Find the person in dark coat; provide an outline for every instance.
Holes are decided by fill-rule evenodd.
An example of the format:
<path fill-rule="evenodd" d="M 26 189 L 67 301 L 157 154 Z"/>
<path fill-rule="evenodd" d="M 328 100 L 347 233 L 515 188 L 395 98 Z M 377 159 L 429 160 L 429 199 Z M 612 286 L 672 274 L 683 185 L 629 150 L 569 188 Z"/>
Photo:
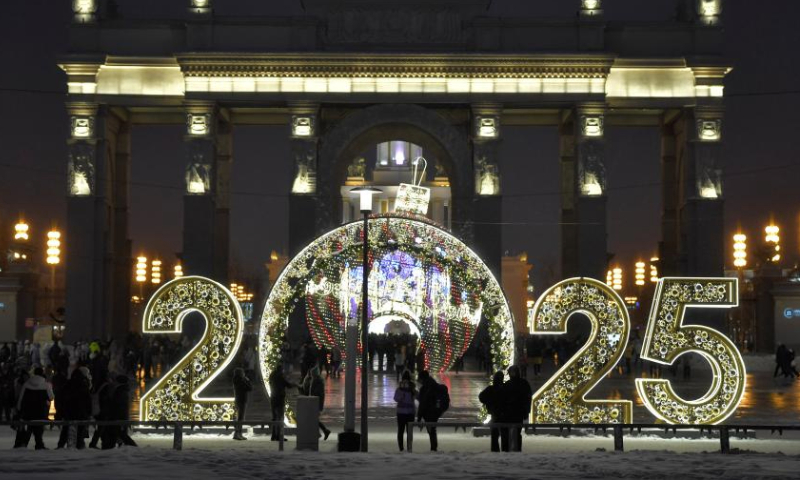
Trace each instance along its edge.
<path fill-rule="evenodd" d="M 233 439 L 238 440 L 246 440 L 242 433 L 242 422 L 244 421 L 249 392 L 252 391 L 252 384 L 245 374 L 244 369 L 240 368 L 235 368 L 234 373 L 233 380 L 235 403 L 237 410 L 237 423 Z"/>
<path fill-rule="evenodd" d="M 101 409 L 104 419 L 110 421 L 128 421 L 130 409 L 130 393 L 129 380 L 126 375 L 119 375 L 115 377 L 113 382 L 109 382 L 105 390 L 106 394 L 101 397 Z M 110 449 L 120 445 L 137 446 L 136 442 L 128 435 L 128 426 L 122 425 L 112 425 L 104 428 L 101 435 L 102 445 L 102 449 Z"/>
<path fill-rule="evenodd" d="M 416 393 L 413 382 L 411 381 L 410 372 L 406 371 L 402 374 L 402 379 L 394 395 L 394 399 L 397 403 L 397 423 L 398 427 L 397 436 L 398 445 L 401 452 L 404 450 L 404 439 L 409 423 L 413 422 L 415 414 L 415 399 Z"/>
<path fill-rule="evenodd" d="M 479 400 L 486 408 L 490 418 L 491 423 L 502 423 L 506 421 L 505 412 L 506 400 L 504 394 L 504 373 L 498 370 L 493 377 L 493 383 L 480 392 L 479 396 Z M 508 428 L 491 428 L 491 452 L 501 452 L 499 439 L 503 438 L 502 447 L 502 451 L 509 452 L 508 443 Z"/>
<path fill-rule="evenodd" d="M 503 387 L 507 403 L 505 416 L 508 423 L 517 423 L 521 426 L 509 429 L 510 443 L 510 451 L 521 451 L 521 444 L 522 440 L 521 433 L 523 420 L 529 417 L 531 410 L 531 405 L 532 391 L 530 385 L 527 380 L 520 377 L 520 369 L 516 366 L 511 366 L 508 370 L 510 379 L 505 383 Z"/>
<path fill-rule="evenodd" d="M 305 378 L 301 387 L 301 391 L 305 395 L 318 397 L 319 401 L 319 411 L 322 412 L 324 408 L 325 398 L 325 389 L 324 380 L 320 374 L 319 366 L 314 366 L 309 371 Z M 324 435 L 324 440 L 327 440 L 331 432 L 320 420 L 319 423 L 319 427 Z"/>
<path fill-rule="evenodd" d="M 65 405 L 66 409 L 64 419 L 71 421 L 84 421 L 91 419 L 92 409 L 91 386 L 91 376 L 87 367 L 80 367 L 73 372 L 65 387 Z M 88 428 L 84 425 L 76 426 L 77 434 L 77 448 L 81 449 L 85 448 L 85 438 L 88 437 Z M 59 439 L 59 446 L 66 445 L 67 441 L 68 429 L 63 427 L 62 431 L 63 441 Z"/>
<path fill-rule="evenodd" d="M 17 405 L 21 420 L 32 421 L 47 421 L 49 412 L 50 404 L 54 397 L 51 386 L 44 377 L 44 372 L 41 367 L 37 367 L 32 375 L 22 386 Z M 43 440 L 44 425 L 20 427 L 17 432 L 14 448 L 27 448 L 32 434 L 34 438 L 36 450 L 46 449 Z"/>
<path fill-rule="evenodd" d="M 286 379 L 283 370 L 283 363 L 279 362 L 269 376 L 268 381 L 270 389 L 270 400 L 272 419 L 273 422 L 283 422 L 285 409 L 286 395 L 287 388 L 296 388 L 297 386 Z M 279 440 L 278 429 L 273 426 L 271 429 L 272 433 L 271 440 L 275 441 Z"/>
<path fill-rule="evenodd" d="M 418 375 L 418 380 L 420 387 L 418 398 L 419 404 L 417 412 L 417 421 L 434 422 L 438 421 L 440 414 L 436 409 L 438 383 L 432 378 L 427 370 L 423 370 Z M 437 431 L 435 427 L 427 427 L 427 431 L 429 435 L 431 451 L 438 451 L 438 442 Z"/>
<path fill-rule="evenodd" d="M 114 407 L 112 399 L 113 388 L 114 386 L 111 379 L 105 379 L 100 385 L 96 387 L 93 393 L 92 412 L 92 416 L 98 421 L 106 421 L 111 420 L 110 416 L 110 412 Z M 106 435 L 105 430 L 111 427 L 97 425 L 90 441 L 89 448 L 96 448 L 99 441 L 103 440 L 103 449 L 111 448 L 106 446 L 108 436 Z"/>

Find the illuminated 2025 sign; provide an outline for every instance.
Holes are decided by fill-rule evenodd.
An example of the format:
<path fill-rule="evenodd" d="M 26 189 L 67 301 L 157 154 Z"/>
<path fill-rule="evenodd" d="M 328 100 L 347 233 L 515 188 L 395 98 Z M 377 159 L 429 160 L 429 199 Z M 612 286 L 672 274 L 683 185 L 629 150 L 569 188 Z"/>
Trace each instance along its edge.
<path fill-rule="evenodd" d="M 697 353 L 710 363 L 713 374 L 711 387 L 700 399 L 686 400 L 675 393 L 668 379 L 636 379 L 637 390 L 646 408 L 657 418 L 672 424 L 714 424 L 722 422 L 734 412 L 743 396 L 745 388 L 745 366 L 739 351 L 723 334 L 709 327 L 683 324 L 687 308 L 728 308 L 738 305 L 737 279 L 724 278 L 666 278 L 659 279 L 640 358 L 666 365 L 673 365 L 682 354 Z M 557 371 L 533 396 L 531 420 L 535 423 L 631 423 L 633 403 L 628 400 L 585 400 L 586 395 L 621 359 L 626 349 L 630 330 L 630 319 L 623 300 L 607 285 L 594 279 L 576 278 L 563 281 L 545 291 L 536 303 L 531 316 L 531 332 L 535 334 L 564 334 L 570 317 L 578 312 L 590 318 L 592 330 L 586 345 Z M 192 312 L 200 312 L 206 318 L 206 329 L 199 343 L 141 397 L 140 420 L 232 420 L 237 416 L 233 398 L 199 398 L 200 393 L 230 362 L 239 348 L 243 329 L 241 309 L 234 296 L 223 286 L 202 277 L 185 277 L 168 282 L 156 292 L 147 305 L 144 317 L 144 333 L 181 333 L 183 317 Z"/>

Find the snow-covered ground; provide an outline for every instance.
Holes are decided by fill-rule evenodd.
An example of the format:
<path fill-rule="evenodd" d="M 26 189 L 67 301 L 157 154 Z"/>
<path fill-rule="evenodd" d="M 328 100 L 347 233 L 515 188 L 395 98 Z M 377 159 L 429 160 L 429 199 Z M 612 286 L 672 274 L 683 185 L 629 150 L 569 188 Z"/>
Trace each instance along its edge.
<path fill-rule="evenodd" d="M 185 435 L 183 451 L 172 451 L 172 437 L 163 435 L 135 435 L 141 447 L 110 450 L 57 451 L 11 450 L 12 432 L 0 432 L 0 444 L 9 447 L 0 451 L 0 478 L 68 480 L 167 478 L 217 479 L 232 478 L 376 479 L 441 478 L 445 479 L 600 478 L 694 479 L 699 478 L 797 478 L 800 473 L 800 436 L 795 434 L 783 437 L 762 433 L 758 439 L 731 439 L 734 455 L 720 455 L 718 440 L 663 439 L 653 436 L 625 438 L 626 453 L 614 453 L 612 438 L 594 435 L 566 438 L 539 435 L 525 437 L 523 453 L 494 454 L 487 452 L 489 440 L 449 429 L 440 430 L 440 453 L 429 453 L 427 434 L 415 431 L 414 454 L 396 452 L 395 437 L 390 425 L 379 425 L 370 434 L 370 453 L 336 453 L 335 435 L 320 444 L 320 452 L 297 452 L 291 436 L 284 452 L 277 452 L 277 443 L 268 441 L 268 437 L 251 435 L 246 442 L 235 442 L 228 436 L 205 434 Z M 55 448 L 56 431 L 47 433 L 45 441 L 49 448 Z"/>

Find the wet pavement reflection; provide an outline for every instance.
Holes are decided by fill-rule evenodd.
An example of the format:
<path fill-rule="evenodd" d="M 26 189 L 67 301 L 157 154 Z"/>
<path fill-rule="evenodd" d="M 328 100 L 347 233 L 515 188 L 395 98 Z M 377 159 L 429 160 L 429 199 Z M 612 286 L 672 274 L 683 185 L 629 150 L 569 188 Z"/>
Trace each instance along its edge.
<path fill-rule="evenodd" d="M 725 422 L 728 424 L 795 424 L 800 422 L 800 380 L 773 378 L 771 372 L 748 373 L 745 395 L 736 413 Z M 466 371 L 434 376 L 438 381 L 447 385 L 450 391 L 451 405 L 443 420 L 460 421 L 475 421 L 481 406 L 477 395 L 489 384 L 489 375 L 483 372 L 476 372 L 473 364 L 467 361 Z M 656 419 L 646 410 L 636 392 L 634 378 L 649 378 L 649 367 L 642 371 L 636 367 L 630 375 L 620 371 L 614 371 L 601 381 L 586 398 L 591 399 L 631 399 L 634 403 L 633 419 L 635 423 L 658 423 Z M 369 376 L 369 419 L 381 421 L 392 421 L 395 417 L 394 392 L 398 384 L 395 372 L 372 372 Z M 700 398 L 711 386 L 711 373 L 709 368 L 695 367 L 690 380 L 683 380 L 681 371 L 674 374 L 667 369 L 663 370 L 661 378 L 671 379 L 677 393 L 687 399 Z M 326 398 L 325 409 L 321 415 L 323 421 L 339 424 L 343 422 L 345 377 L 343 373 L 339 378 L 327 377 L 323 371 Z M 248 406 L 248 420 L 270 420 L 269 402 L 259 377 L 253 380 L 254 387 Z M 534 377 L 532 367 L 528 372 L 528 379 L 534 391 L 542 386 L 555 373 L 556 367 L 547 361 L 543 366 L 541 375 Z M 224 374 L 207 389 L 206 396 L 233 395 L 231 382 Z M 139 379 L 132 406 L 132 419 L 138 419 L 139 412 L 138 400 L 145 389 L 145 382 Z M 360 409 L 360 386 L 361 376 L 359 371 L 357 379 L 356 407 Z M 288 376 L 295 384 L 300 382 L 298 370 L 294 369 Z M 298 391 L 294 389 L 288 393 L 292 402 Z M 155 380 L 149 380 L 146 385 L 151 386 Z"/>

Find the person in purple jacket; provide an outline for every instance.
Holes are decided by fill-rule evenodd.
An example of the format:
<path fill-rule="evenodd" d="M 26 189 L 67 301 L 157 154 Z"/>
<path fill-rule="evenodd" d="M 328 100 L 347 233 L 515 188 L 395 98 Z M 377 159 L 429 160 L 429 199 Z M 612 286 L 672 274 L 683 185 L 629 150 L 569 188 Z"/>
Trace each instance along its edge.
<path fill-rule="evenodd" d="M 399 386 L 394 393 L 394 399 L 397 403 L 397 421 L 398 427 L 397 436 L 398 444 L 400 451 L 404 451 L 404 437 L 408 428 L 412 428 L 407 425 L 414 421 L 415 413 L 415 403 L 416 391 L 410 377 L 410 373 L 407 369 L 403 374 Z"/>

